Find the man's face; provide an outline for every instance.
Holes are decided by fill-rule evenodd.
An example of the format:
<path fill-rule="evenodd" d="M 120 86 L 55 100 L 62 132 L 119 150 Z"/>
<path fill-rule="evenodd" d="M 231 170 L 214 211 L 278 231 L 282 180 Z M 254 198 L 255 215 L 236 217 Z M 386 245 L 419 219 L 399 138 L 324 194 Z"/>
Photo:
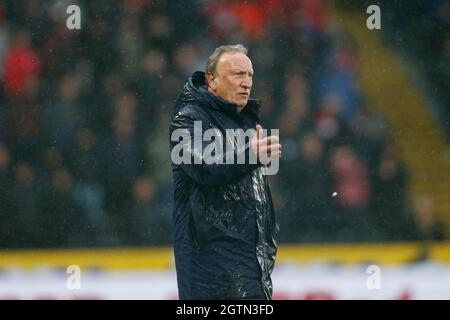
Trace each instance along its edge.
<path fill-rule="evenodd" d="M 253 70 L 251 60 L 243 53 L 239 52 L 223 53 L 217 64 L 215 74 L 208 74 L 208 78 L 209 90 L 226 101 L 237 105 L 239 113 L 244 108 L 248 101 L 252 85 Z"/>

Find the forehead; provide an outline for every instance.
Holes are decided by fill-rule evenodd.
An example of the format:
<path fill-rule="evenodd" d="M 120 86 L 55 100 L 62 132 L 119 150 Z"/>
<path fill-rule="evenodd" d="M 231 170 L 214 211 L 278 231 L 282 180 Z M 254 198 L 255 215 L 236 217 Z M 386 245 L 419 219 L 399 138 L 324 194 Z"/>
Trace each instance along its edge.
<path fill-rule="evenodd" d="M 229 52 L 222 54 L 217 64 L 217 68 L 222 69 L 239 69 L 243 71 L 253 71 L 251 60 L 248 57 L 248 56 L 241 52 Z"/>

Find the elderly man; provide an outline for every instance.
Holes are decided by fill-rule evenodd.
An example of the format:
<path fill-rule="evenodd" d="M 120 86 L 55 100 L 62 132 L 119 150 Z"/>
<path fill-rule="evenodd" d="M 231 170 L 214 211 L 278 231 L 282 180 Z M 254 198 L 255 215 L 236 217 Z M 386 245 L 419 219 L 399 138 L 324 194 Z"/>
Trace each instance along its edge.
<path fill-rule="evenodd" d="M 172 165 L 174 189 L 174 248 L 179 294 L 179 299 L 272 299 L 271 275 L 274 265 L 277 248 L 275 239 L 276 227 L 273 205 L 267 177 L 264 173 L 266 165 L 281 156 L 281 146 L 276 135 L 262 138 L 262 128 L 259 124 L 258 112 L 260 105 L 259 101 L 249 99 L 254 73 L 246 48 L 241 45 L 225 45 L 217 48 L 207 61 L 206 72 L 195 72 L 184 87 L 174 106 L 170 130 L 172 151 L 180 144 L 184 144 L 184 156 L 193 161 L 175 162 L 172 152 Z M 232 129 L 251 130 L 255 133 L 248 144 L 235 144 L 233 149 L 214 154 L 214 159 L 224 161 L 204 161 L 202 152 L 193 147 L 201 139 L 200 145 L 205 149 L 210 142 L 202 140 L 202 136 L 180 141 L 173 139 L 175 132 L 183 131 L 192 135 L 199 124 L 203 133 L 209 129 L 217 130 L 222 134 L 217 137 L 225 140 L 226 131 Z M 233 159 L 245 154 L 245 163 L 228 164 L 223 158 L 229 158 L 230 152 Z M 250 161 L 251 155 L 255 158 L 254 162 Z"/>

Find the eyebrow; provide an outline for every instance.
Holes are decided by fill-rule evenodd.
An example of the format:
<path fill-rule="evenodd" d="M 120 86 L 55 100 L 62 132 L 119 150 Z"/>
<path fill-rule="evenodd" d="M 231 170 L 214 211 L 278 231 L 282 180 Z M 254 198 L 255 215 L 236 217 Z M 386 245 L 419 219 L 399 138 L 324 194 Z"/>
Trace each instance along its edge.
<path fill-rule="evenodd" d="M 231 71 L 235 73 L 247 73 L 247 71 L 246 71 L 239 69 L 232 69 Z M 255 71 L 251 70 L 249 72 L 252 76 L 254 73 L 254 72 Z"/>

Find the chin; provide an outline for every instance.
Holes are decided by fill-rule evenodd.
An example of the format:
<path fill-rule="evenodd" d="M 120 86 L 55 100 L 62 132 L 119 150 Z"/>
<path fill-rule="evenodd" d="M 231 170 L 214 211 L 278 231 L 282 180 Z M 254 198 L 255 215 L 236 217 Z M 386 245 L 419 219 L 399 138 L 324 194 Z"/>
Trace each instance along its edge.
<path fill-rule="evenodd" d="M 247 105 L 248 101 L 249 100 L 243 100 L 245 101 L 240 101 L 240 103 L 238 103 L 238 106 L 241 108 L 245 107 Z"/>

